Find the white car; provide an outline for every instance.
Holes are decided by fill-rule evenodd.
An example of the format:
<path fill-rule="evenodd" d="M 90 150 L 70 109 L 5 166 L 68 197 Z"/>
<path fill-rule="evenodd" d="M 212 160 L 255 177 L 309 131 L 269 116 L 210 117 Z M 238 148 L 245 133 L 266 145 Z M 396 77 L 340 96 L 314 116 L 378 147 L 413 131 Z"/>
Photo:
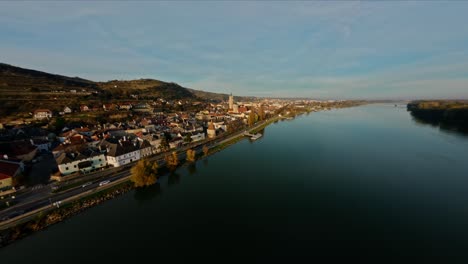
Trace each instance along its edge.
<path fill-rule="evenodd" d="M 103 181 L 99 183 L 99 186 L 102 186 L 107 184 L 110 183 L 110 180 L 105 180 L 107 181 Z"/>
<path fill-rule="evenodd" d="M 92 184 L 92 182 L 88 182 L 86 183 L 81 186 L 83 188 Z"/>

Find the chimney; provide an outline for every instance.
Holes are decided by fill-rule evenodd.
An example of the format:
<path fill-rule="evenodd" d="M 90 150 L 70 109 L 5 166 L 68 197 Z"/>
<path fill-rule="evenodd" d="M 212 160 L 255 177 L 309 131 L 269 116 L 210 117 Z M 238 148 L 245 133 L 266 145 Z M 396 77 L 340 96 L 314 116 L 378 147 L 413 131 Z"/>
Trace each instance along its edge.
<path fill-rule="evenodd" d="M 125 135 L 123 138 L 123 141 L 126 141 L 127 140 Z"/>

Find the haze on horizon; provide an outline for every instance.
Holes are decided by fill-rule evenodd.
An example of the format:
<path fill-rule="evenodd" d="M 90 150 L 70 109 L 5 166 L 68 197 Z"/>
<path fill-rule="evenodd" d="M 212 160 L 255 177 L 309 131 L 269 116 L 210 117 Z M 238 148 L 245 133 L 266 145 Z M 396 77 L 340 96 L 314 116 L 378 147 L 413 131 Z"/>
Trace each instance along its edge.
<path fill-rule="evenodd" d="M 459 1 L 441 2 L 405 2 L 401 1 L 375 2 L 184 2 L 21 2 L 0 2 L 0 62 L 43 71 L 95 80 L 151 78 L 175 82 L 187 87 L 201 90 L 251 96 L 331 98 L 347 99 L 468 98 L 468 2 Z"/>

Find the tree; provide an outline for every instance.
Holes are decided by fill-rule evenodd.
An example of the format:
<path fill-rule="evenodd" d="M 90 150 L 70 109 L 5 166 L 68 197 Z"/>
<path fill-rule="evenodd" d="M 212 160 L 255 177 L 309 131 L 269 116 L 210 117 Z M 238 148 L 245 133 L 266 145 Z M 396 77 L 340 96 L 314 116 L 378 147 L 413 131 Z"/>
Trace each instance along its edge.
<path fill-rule="evenodd" d="M 265 111 L 263 105 L 261 105 L 258 112 L 258 119 L 261 121 L 265 119 Z"/>
<path fill-rule="evenodd" d="M 195 150 L 191 149 L 188 149 L 186 153 L 186 160 L 189 162 L 194 162 L 196 158 L 196 154 Z"/>
<path fill-rule="evenodd" d="M 207 156 L 209 151 L 208 147 L 205 145 L 204 144 L 203 149 L 204 156 Z"/>
<path fill-rule="evenodd" d="M 254 111 L 252 109 L 251 112 L 249 114 L 248 118 L 248 122 L 249 126 L 253 126 L 256 120 L 256 115 Z"/>
<path fill-rule="evenodd" d="M 157 179 L 157 172 L 158 166 L 157 162 L 150 162 L 150 161 L 146 159 L 141 159 L 143 160 L 138 161 L 138 163 L 131 168 L 131 175 L 130 180 L 134 183 L 135 187 L 142 187 L 149 186 L 156 183 Z"/>
<path fill-rule="evenodd" d="M 179 162 L 177 153 L 174 151 L 170 154 L 172 155 L 166 155 L 165 160 L 166 162 L 166 166 L 171 170 L 176 170 L 174 169 L 178 166 Z"/>
<path fill-rule="evenodd" d="M 170 146 L 167 139 L 165 138 L 167 137 L 162 137 L 161 140 L 159 147 L 159 148 L 161 151 L 165 151 L 169 149 Z"/>

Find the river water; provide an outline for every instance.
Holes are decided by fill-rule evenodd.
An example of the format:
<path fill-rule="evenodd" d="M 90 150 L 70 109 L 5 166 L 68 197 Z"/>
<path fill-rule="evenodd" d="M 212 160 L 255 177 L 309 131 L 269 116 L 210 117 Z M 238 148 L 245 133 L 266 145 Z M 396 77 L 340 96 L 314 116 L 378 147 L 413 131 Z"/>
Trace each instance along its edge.
<path fill-rule="evenodd" d="M 162 177 L 158 185 L 144 190 L 133 191 L 1 249 L 0 256 L 2 263 L 64 262 L 82 263 L 98 258 L 117 260 L 132 256 L 136 258 L 163 256 L 181 257 L 198 255 L 225 256 L 253 255 L 266 259 L 278 255 L 368 255 L 394 257 L 405 256 L 416 256 L 442 260 L 465 259 L 468 254 L 468 137 L 450 133 L 413 121 L 403 105 L 375 104 L 364 106 L 313 113 L 273 124 L 266 128 L 262 138 L 254 142 L 244 140 L 206 159 L 198 161 L 195 166 L 181 168 L 171 175 Z"/>

